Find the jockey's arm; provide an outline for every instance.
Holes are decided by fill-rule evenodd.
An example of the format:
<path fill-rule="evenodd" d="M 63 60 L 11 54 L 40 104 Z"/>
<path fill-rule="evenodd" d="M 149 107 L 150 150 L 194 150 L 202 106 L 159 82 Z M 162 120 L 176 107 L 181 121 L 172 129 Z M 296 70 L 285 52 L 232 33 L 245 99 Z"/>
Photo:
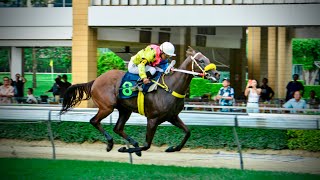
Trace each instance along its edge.
<path fill-rule="evenodd" d="M 141 79 L 147 78 L 146 72 L 145 68 L 146 69 L 145 67 L 147 63 L 147 60 L 143 59 L 145 60 L 142 60 L 138 66 L 139 71 L 139 75 Z"/>

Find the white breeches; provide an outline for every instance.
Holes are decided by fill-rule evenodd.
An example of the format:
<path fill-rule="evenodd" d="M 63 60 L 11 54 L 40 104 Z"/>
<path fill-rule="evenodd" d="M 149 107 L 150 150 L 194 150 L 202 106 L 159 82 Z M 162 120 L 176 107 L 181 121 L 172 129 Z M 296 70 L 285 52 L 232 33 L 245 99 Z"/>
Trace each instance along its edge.
<path fill-rule="evenodd" d="M 139 74 L 139 70 L 137 65 L 135 65 L 131 60 L 128 65 L 128 71 L 131 73 L 135 74 Z M 163 72 L 163 70 L 161 68 L 149 66 L 150 65 L 146 65 L 146 72 L 149 71 L 153 76 L 156 72 L 157 71 Z"/>

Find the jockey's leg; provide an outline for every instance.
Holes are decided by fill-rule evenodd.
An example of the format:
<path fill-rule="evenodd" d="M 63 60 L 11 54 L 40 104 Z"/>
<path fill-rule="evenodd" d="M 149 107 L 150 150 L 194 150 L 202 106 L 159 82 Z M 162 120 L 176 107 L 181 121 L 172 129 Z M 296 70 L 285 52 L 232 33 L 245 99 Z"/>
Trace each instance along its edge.
<path fill-rule="evenodd" d="M 148 78 L 151 78 L 156 72 L 157 71 L 156 68 L 148 65 L 146 67 L 146 73 Z"/>
<path fill-rule="evenodd" d="M 135 65 L 131 60 L 128 65 L 128 72 L 132 73 L 133 74 L 139 74 L 139 70 L 137 65 Z"/>

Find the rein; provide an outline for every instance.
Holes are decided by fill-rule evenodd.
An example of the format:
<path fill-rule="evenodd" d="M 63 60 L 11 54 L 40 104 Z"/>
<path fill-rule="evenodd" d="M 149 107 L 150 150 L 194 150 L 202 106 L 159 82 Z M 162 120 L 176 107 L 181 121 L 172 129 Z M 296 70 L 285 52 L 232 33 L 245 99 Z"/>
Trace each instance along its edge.
<path fill-rule="evenodd" d="M 192 71 L 185 70 L 173 68 L 171 68 L 171 71 L 180 72 L 187 74 L 190 74 L 195 76 L 199 76 L 203 78 L 207 73 L 205 72 L 216 68 L 214 64 L 212 64 L 212 63 L 208 65 L 203 69 L 197 62 L 195 58 L 198 54 L 200 54 L 199 52 L 197 53 L 193 56 L 191 56 L 192 62 Z M 194 69 L 195 64 L 202 72 L 203 73 L 195 72 Z"/>
<path fill-rule="evenodd" d="M 170 93 L 171 93 L 172 96 L 179 98 L 185 98 L 186 95 L 184 94 L 185 95 L 180 94 L 175 91 L 170 90 L 168 86 L 166 84 L 164 80 L 165 73 L 164 75 L 163 73 L 161 80 L 162 80 L 162 84 L 157 82 L 157 81 L 152 80 L 152 82 L 156 84 L 162 88 L 166 91 Z"/>
<path fill-rule="evenodd" d="M 216 68 L 214 64 L 212 64 L 212 63 L 203 68 L 198 64 L 196 59 L 194 58 L 201 53 L 197 53 L 193 56 L 191 56 L 192 62 L 192 71 L 180 69 L 177 69 L 172 67 L 171 70 L 172 71 L 181 72 L 186 74 L 190 74 L 195 76 L 199 76 L 203 78 L 205 77 L 207 73 L 206 72 L 208 71 Z M 186 95 L 184 94 L 185 95 L 180 94 L 175 91 L 170 90 L 166 84 L 165 83 L 164 78 L 165 74 L 163 74 L 162 77 L 162 84 L 157 82 L 157 81 L 152 80 L 152 82 L 156 84 L 162 88 L 166 91 L 170 93 L 171 93 L 172 96 L 179 98 L 185 98 Z M 194 63 L 202 72 L 203 73 L 195 72 L 194 70 Z"/>

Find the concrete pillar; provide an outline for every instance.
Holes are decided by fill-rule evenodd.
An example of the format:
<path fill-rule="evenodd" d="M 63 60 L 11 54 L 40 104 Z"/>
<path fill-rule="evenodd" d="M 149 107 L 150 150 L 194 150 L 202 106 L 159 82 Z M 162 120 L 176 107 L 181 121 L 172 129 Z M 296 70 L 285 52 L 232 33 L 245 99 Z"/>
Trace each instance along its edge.
<path fill-rule="evenodd" d="M 277 28 L 275 27 L 269 27 L 268 30 L 268 77 L 267 77 L 269 81 L 268 83 L 270 87 L 274 90 L 275 94 L 275 97 L 278 97 L 278 91 L 277 89 L 278 85 L 277 76 L 278 78 L 277 71 L 277 50 L 278 52 L 277 43 Z"/>
<path fill-rule="evenodd" d="M 248 78 L 251 79 L 255 79 L 259 80 L 260 78 L 260 66 L 261 46 L 261 28 L 259 27 L 249 27 L 248 30 Z"/>
<path fill-rule="evenodd" d="M 290 30 L 289 30 L 285 27 L 278 27 L 278 37 L 277 46 L 278 51 L 277 58 L 278 58 L 277 65 L 278 66 L 277 70 L 278 78 L 277 76 L 278 82 L 277 80 L 278 86 L 277 90 L 278 94 L 279 99 L 280 98 L 284 98 L 286 94 L 286 87 L 287 83 L 291 80 L 292 66 L 291 45 L 291 41 Z"/>
<path fill-rule="evenodd" d="M 23 75 L 23 61 L 22 52 L 22 48 L 11 47 L 10 65 L 10 75 L 13 80 L 15 80 L 15 74 L 19 73 L 19 74 Z"/>
<path fill-rule="evenodd" d="M 72 84 L 83 83 L 88 82 L 96 78 L 97 74 L 97 34 L 96 29 L 92 29 L 88 27 L 88 7 L 90 4 L 90 0 L 83 1 L 81 0 L 74 0 L 73 5 L 73 27 L 72 50 L 72 77 L 73 81 Z M 79 107 L 93 107 L 92 101 L 83 101 Z"/>
<path fill-rule="evenodd" d="M 260 85 L 263 78 L 268 78 L 268 28 L 266 27 L 261 27 L 261 40 L 260 45 L 261 49 L 260 56 L 260 78 L 256 80 L 260 81 L 259 82 Z"/>
<path fill-rule="evenodd" d="M 249 79 L 253 78 L 258 80 L 260 82 L 266 76 L 269 80 L 269 86 L 276 92 L 275 97 L 280 98 L 284 98 L 286 91 L 286 84 L 291 80 L 292 64 L 292 55 L 291 40 L 293 36 L 291 29 L 284 27 L 268 27 L 270 28 L 262 27 L 250 27 L 248 35 L 248 71 Z"/>
<path fill-rule="evenodd" d="M 241 44 L 240 49 L 231 49 L 230 52 L 230 74 L 231 86 L 234 88 L 235 92 L 235 96 L 236 98 L 240 96 L 244 90 L 246 85 L 246 68 L 247 64 L 246 51 L 246 28 L 243 28 L 242 38 L 240 41 Z"/>

